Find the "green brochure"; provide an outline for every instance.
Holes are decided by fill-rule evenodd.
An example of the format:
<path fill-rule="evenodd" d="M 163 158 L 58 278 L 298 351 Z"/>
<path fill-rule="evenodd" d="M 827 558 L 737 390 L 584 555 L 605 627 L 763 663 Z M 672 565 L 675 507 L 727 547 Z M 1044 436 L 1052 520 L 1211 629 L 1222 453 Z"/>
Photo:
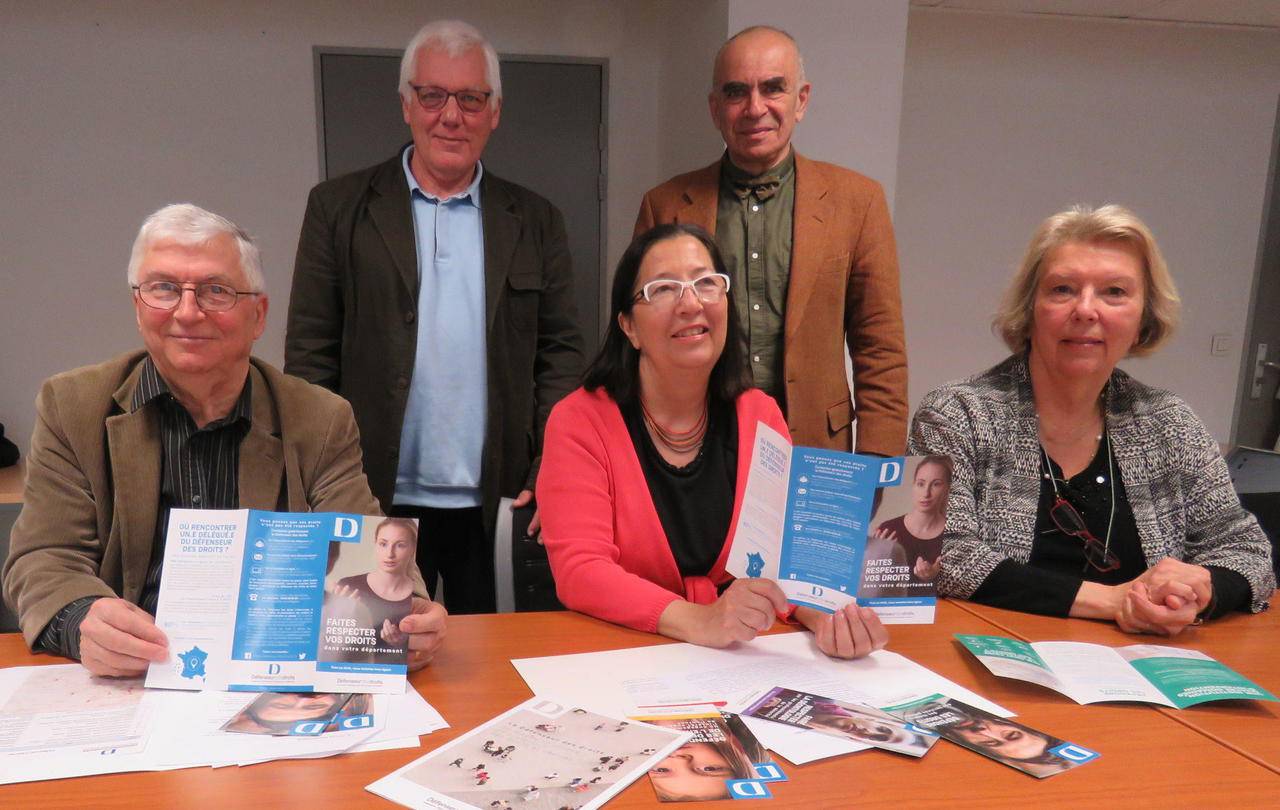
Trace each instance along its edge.
<path fill-rule="evenodd" d="M 1200 651 L 1146 644 L 1114 648 L 1103 645 L 1073 642 L 1044 642 L 1028 643 L 1000 636 L 956 634 L 956 638 L 994 674 L 1039 684 L 1055 690 L 1082 704 L 1111 701 L 1136 701 L 1153 703 L 1179 709 L 1209 701 L 1231 699 L 1278 700 L 1271 693 Z"/>

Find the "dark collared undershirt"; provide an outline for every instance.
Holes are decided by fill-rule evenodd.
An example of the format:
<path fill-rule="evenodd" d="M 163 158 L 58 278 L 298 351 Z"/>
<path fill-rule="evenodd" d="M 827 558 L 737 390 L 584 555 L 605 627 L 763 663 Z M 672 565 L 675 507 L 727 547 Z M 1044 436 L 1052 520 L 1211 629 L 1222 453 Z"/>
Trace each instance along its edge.
<path fill-rule="evenodd" d="M 783 359 L 784 322 L 792 247 L 795 188 L 795 159 L 793 150 L 779 165 L 758 176 L 752 176 L 734 165 L 726 154 L 722 159 L 716 223 L 716 241 L 730 274 L 736 309 L 748 343 L 750 364 L 756 385 L 775 399 L 786 413 Z M 763 184 L 771 188 L 752 190 Z"/>
<path fill-rule="evenodd" d="M 139 605 L 150 614 L 155 614 L 163 562 L 169 510 L 173 508 L 215 509 L 233 509 L 238 507 L 238 468 L 241 442 L 251 426 L 251 396 L 248 378 L 230 414 L 200 428 L 172 394 L 149 356 L 144 361 L 129 412 L 148 407 L 158 410 L 162 450 L 159 510 L 151 557 Z M 59 611 L 40 634 L 36 646 L 57 655 L 80 659 L 80 625 L 97 596 L 87 596 L 73 601 Z M 129 482 L 118 482 L 117 487 L 128 486 Z"/>

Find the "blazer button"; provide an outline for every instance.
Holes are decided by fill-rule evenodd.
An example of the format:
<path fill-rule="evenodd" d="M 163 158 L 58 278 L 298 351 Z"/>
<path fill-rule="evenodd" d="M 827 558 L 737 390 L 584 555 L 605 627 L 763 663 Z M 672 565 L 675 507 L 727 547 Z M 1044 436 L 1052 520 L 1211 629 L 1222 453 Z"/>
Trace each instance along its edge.
<path fill-rule="evenodd" d="M 409 381 L 408 377 L 402 375 L 397 378 L 396 383 L 397 387 L 402 390 L 407 388 Z"/>
<path fill-rule="evenodd" d="M 404 320 L 406 324 L 412 324 L 416 317 L 416 313 L 412 311 L 406 311 L 404 315 Z"/>

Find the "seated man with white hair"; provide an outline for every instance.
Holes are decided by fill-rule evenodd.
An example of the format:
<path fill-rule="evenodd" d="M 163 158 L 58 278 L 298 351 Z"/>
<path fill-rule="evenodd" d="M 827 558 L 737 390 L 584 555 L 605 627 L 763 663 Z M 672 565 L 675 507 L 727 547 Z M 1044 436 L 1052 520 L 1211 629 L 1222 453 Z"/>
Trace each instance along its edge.
<path fill-rule="evenodd" d="M 154 624 L 169 513 L 172 508 L 249 508 L 283 511 L 336 511 L 371 514 L 379 512 L 363 471 L 357 429 L 348 403 L 330 392 L 283 373 L 250 355 L 254 343 L 264 330 L 268 306 L 258 249 L 241 227 L 192 204 L 163 207 L 145 220 L 134 242 L 128 272 L 137 322 L 146 349 L 51 377 L 39 392 L 22 510 L 11 534 L 11 550 L 3 571 L 3 597 L 16 613 L 30 647 L 81 660 L 95 675 L 132 675 L 168 658 L 166 635 Z M 409 635 L 410 669 L 425 665 L 444 636 L 445 610 L 417 595 L 399 629 Z M 414 592 L 427 593 L 419 579 Z"/>

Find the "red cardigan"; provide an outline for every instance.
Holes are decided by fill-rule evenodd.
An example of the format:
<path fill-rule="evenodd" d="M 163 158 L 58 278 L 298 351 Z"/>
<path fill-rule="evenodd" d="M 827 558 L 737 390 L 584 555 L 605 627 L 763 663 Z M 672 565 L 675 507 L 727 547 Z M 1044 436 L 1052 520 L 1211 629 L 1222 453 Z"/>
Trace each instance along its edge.
<path fill-rule="evenodd" d="M 545 543 L 561 602 L 570 609 L 647 632 L 656 632 L 659 617 L 670 602 L 682 598 L 702 605 L 716 600 L 717 586 L 731 579 L 724 569 L 730 542 L 738 521 L 758 424 L 761 420 L 786 437 L 790 432 L 773 398 L 752 388 L 737 399 L 738 459 L 732 522 L 719 556 L 708 575 L 682 578 L 655 508 L 637 453 L 618 406 L 602 388 L 592 393 L 580 388 L 555 405 L 546 427 L 543 455 L 537 482 L 537 498 Z"/>

